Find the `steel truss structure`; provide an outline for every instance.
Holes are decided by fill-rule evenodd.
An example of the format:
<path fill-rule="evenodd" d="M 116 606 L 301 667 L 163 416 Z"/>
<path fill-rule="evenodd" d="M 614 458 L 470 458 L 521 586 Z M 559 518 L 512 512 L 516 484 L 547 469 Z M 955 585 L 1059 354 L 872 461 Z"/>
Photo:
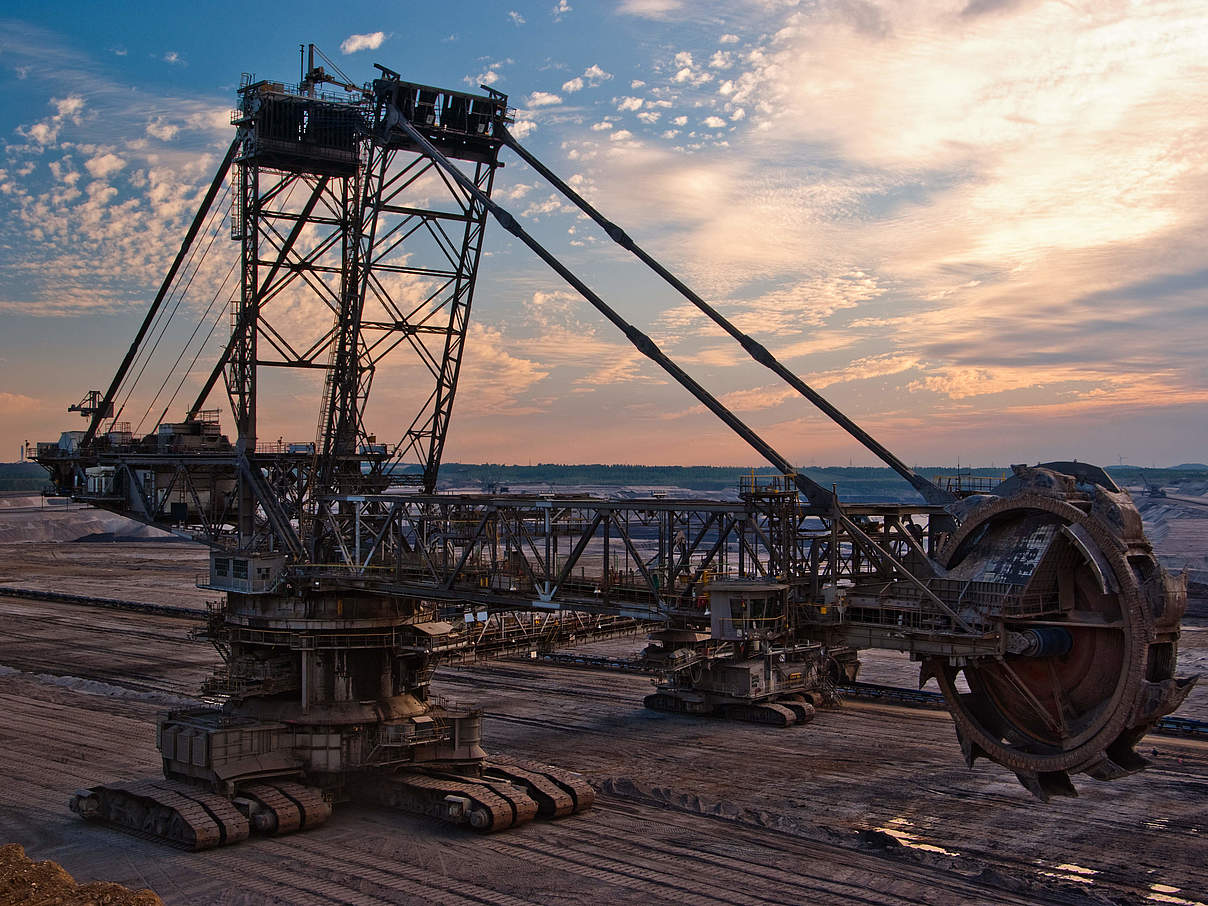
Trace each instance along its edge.
<path fill-rule="evenodd" d="M 785 608 L 795 622 L 825 630 L 830 640 L 866 647 L 888 647 L 916 653 L 976 653 L 997 650 L 997 636 L 986 627 L 965 625 L 953 608 L 977 595 L 1020 610 L 1010 589 L 977 582 L 931 579 L 913 594 L 895 584 L 896 571 L 883 554 L 913 569 L 935 555 L 948 518 L 943 508 L 914 505 L 844 505 L 846 517 L 862 527 L 857 538 L 847 531 L 845 522 L 805 506 L 780 478 L 744 484 L 740 500 L 732 502 L 689 500 L 398 494 L 345 497 L 326 514 L 330 536 L 338 540 L 336 561 L 299 570 L 287 567 L 274 579 L 283 594 L 299 588 L 358 589 L 396 597 L 416 598 L 504 614 L 529 610 L 619 616 L 663 624 L 696 625 L 707 621 L 706 598 L 711 581 L 760 580 L 785 584 Z M 828 616 L 827 590 L 843 587 L 846 604 Z M 212 577 L 207 586 L 221 591 L 230 587 L 223 577 Z"/>
<path fill-rule="evenodd" d="M 560 496 L 391 495 L 343 497 L 340 515 L 328 515 L 333 536 L 340 538 L 341 561 L 304 574 L 333 582 L 348 580 L 378 584 L 392 593 L 417 594 L 436 600 L 463 600 L 512 609 L 520 607 L 564 607 L 603 612 L 633 610 L 637 616 L 658 619 L 679 608 L 688 589 L 706 573 L 805 582 L 801 596 L 819 600 L 822 588 L 838 579 L 891 578 L 876 560 L 867 557 L 835 523 L 812 514 L 791 497 L 772 504 L 749 497 L 732 503 L 658 498 L 626 500 Z M 867 533 L 903 559 L 922 545 L 910 528 L 912 517 L 938 514 L 912 506 L 854 505 L 847 511 L 867 521 Z"/>
<path fill-rule="evenodd" d="M 109 390 L 86 406 L 90 426 L 81 445 L 117 471 L 94 498 L 124 498 L 130 510 L 147 521 L 170 522 L 216 546 L 232 549 L 285 551 L 298 562 L 327 560 L 324 515 L 330 495 L 379 491 L 391 482 L 433 491 L 454 404 L 486 222 L 483 197 L 491 193 L 500 144 L 491 129 L 506 116 L 504 95 L 472 96 L 387 79 L 368 91 L 334 95 L 245 77 L 232 121 L 238 131 L 169 273 Z M 239 243 L 240 292 L 232 307 L 230 338 L 176 431 L 161 427 L 159 438 L 114 440 L 113 400 L 227 177 L 232 182 L 231 238 Z M 323 374 L 315 442 L 284 444 L 259 440 L 258 389 L 268 368 Z M 394 443 L 380 443 L 364 422 L 374 376 L 383 368 L 407 369 L 410 413 Z M 461 161 L 471 191 L 450 177 L 415 143 L 389 126 L 404 107 L 451 158 Z M 237 437 L 232 444 L 216 431 L 218 410 L 207 408 L 219 383 L 225 390 Z M 88 494 L 80 462 L 59 462 L 55 479 Z"/>

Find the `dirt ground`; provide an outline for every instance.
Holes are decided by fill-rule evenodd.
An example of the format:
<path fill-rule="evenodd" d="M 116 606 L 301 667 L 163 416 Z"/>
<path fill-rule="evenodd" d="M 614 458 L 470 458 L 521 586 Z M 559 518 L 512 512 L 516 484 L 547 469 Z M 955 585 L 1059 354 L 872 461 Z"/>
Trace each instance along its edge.
<path fill-rule="evenodd" d="M 512 661 L 440 670 L 436 692 L 487 708 L 486 747 L 586 773 L 602 795 L 590 813 L 485 837 L 385 809 L 346 805 L 316 831 L 190 855 L 82 822 L 65 807 L 74 788 L 157 774 L 153 715 L 192 698 L 217 657 L 212 648 L 187 636 L 194 619 L 0 596 L 0 843 L 18 843 L 35 860 L 53 859 L 81 882 L 102 880 L 155 891 L 167 904 L 604 903 L 1169 903 L 1208 904 L 1208 742 L 1148 736 L 1139 748 L 1153 763 L 1149 771 L 1108 785 L 1076 777 L 1080 797 L 1039 804 L 1003 768 L 983 762 L 966 769 L 947 714 L 851 701 L 806 726 L 778 729 L 660 714 L 641 708 L 651 683 L 646 677 Z M 206 598 L 192 583 L 205 562 L 205 549 L 173 541 L 0 543 L 0 584 L 198 608 Z M 867 653 L 863 678 L 913 686 L 915 668 L 894 654 Z M 1208 666 L 1208 635 L 1198 620 L 1186 630 L 1180 664 Z M 1208 720 L 1208 699 L 1199 691 L 1179 715 Z M 597 643 L 599 653 L 634 652 L 643 639 Z"/>

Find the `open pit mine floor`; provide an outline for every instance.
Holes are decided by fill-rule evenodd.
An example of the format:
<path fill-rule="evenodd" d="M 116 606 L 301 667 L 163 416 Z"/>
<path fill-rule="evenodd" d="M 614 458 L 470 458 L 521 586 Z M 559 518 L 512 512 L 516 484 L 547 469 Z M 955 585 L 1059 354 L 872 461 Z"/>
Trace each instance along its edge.
<path fill-rule="evenodd" d="M 648 677 L 514 660 L 440 669 L 435 692 L 487 708 L 487 749 L 581 771 L 601 794 L 587 814 L 485 836 L 382 808 L 343 804 L 321 829 L 190 854 L 85 823 L 66 809 L 75 788 L 158 774 L 154 713 L 193 698 L 217 657 L 211 646 L 187 638 L 196 617 L 2 595 L 0 619 L 0 843 L 19 843 L 33 859 L 57 861 L 80 882 L 98 879 L 155 891 L 167 904 L 504 904 L 1047 903 L 1208 903 L 1208 742 L 1154 735 L 1138 747 L 1154 764 L 1142 774 L 1108 785 L 1077 776 L 1080 797 L 1038 804 L 1004 768 L 982 762 L 966 769 L 947 713 L 853 700 L 801 727 L 778 729 L 654 713 L 640 705 L 651 684 Z M 194 609 L 205 601 L 191 581 L 203 551 L 187 544 L 144 542 L 0 546 L 0 584 Z M 903 659 L 880 653 L 866 658 L 866 680 L 908 686 L 914 669 Z M 1204 662 L 1208 631 L 1193 621 L 1183 636 L 1187 662 Z M 645 643 L 633 638 L 587 645 L 584 651 L 629 656 Z M 1208 720 L 1208 705 L 1197 695 L 1178 715 Z"/>

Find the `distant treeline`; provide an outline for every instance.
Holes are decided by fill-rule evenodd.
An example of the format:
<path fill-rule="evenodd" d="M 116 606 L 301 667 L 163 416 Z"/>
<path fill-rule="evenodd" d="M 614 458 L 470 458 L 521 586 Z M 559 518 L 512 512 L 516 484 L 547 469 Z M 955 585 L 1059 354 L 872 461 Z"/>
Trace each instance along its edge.
<path fill-rule="evenodd" d="M 0 491 L 40 491 L 49 483 L 47 471 L 36 463 L 24 462 L 15 463 L 0 463 Z"/>
<path fill-rule="evenodd" d="M 546 485 L 552 487 L 595 486 L 614 487 L 629 486 L 676 487 L 704 491 L 736 490 L 740 476 L 754 474 L 768 478 L 778 473 L 770 467 L 692 466 L 656 466 L 601 464 L 578 465 L 546 463 L 528 465 L 446 463 L 440 467 L 441 486 L 490 485 Z M 842 498 L 853 499 L 918 500 L 916 493 L 893 471 L 884 467 L 847 467 L 831 466 L 803 468 L 803 473 L 825 487 L 836 485 Z M 1191 481 L 1208 481 L 1208 465 L 1196 463 L 1163 468 L 1145 468 L 1127 465 L 1107 466 L 1107 471 L 1122 485 L 1174 486 Z M 48 484 L 48 475 L 38 464 L 28 463 L 0 463 L 0 491 L 39 491 Z M 961 476 L 1004 476 L 1010 469 L 998 466 L 972 467 L 959 467 Z M 958 474 L 957 466 L 923 466 L 915 469 L 928 478 Z"/>
<path fill-rule="evenodd" d="M 754 474 L 768 478 L 779 473 L 770 467 L 668 466 L 589 464 L 579 465 L 544 463 L 525 466 L 518 465 L 447 463 L 440 467 L 441 486 L 487 485 L 610 486 L 670 486 L 705 491 L 736 490 L 740 476 Z M 918 500 L 917 494 L 895 473 L 887 467 L 848 467 L 804 467 L 803 473 L 826 488 L 836 484 L 841 496 L 848 499 L 885 499 Z M 1208 466 L 1196 463 L 1167 468 L 1143 468 L 1132 466 L 1113 466 L 1106 469 L 1121 485 L 1173 485 L 1196 480 L 1208 480 Z M 1009 466 L 923 466 L 915 469 L 930 479 L 942 476 L 1004 477 L 1010 474 Z"/>
<path fill-rule="evenodd" d="M 1197 463 L 1166 467 L 1155 467 L 1151 468 L 1126 465 L 1108 466 L 1106 470 L 1118 484 L 1126 486 L 1140 486 L 1144 485 L 1173 486 L 1189 482 L 1208 480 L 1208 465 Z"/>
<path fill-rule="evenodd" d="M 441 466 L 440 481 L 442 486 L 480 485 L 486 487 L 545 485 L 551 487 L 598 486 L 677 487 L 700 491 L 736 491 L 740 477 L 754 474 L 765 479 L 780 474 L 772 467 L 692 466 L 654 466 L 597 464 L 577 465 L 543 463 L 531 466 L 448 463 Z M 809 467 L 802 470 L 804 474 L 825 487 L 837 486 L 841 497 L 848 499 L 871 499 L 916 501 L 920 499 L 910 486 L 890 469 L 881 467 Z M 955 468 L 922 468 L 922 473 L 929 476 L 955 474 Z M 974 474 L 1003 475 L 1005 470 L 1000 469 L 974 470 Z M 961 469 L 962 474 L 969 474 L 969 469 Z"/>

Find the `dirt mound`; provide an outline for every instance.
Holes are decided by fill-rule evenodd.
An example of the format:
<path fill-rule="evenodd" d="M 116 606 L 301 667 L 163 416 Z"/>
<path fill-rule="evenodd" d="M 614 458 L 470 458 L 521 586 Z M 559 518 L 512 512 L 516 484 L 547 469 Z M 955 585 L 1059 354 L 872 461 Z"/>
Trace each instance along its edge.
<path fill-rule="evenodd" d="M 35 862 L 27 857 L 22 847 L 16 844 L 0 845 L 0 903 L 4 906 L 105 906 L 164 906 L 163 901 L 150 890 L 132 891 L 118 884 L 106 882 L 92 882 L 80 885 L 59 865 L 51 861 Z"/>
<path fill-rule="evenodd" d="M 73 505 L 71 509 L 9 507 L 0 510 L 0 543 L 39 542 L 37 543 L 124 538 L 171 538 L 170 533 L 131 520 L 119 515 L 85 506 Z"/>

